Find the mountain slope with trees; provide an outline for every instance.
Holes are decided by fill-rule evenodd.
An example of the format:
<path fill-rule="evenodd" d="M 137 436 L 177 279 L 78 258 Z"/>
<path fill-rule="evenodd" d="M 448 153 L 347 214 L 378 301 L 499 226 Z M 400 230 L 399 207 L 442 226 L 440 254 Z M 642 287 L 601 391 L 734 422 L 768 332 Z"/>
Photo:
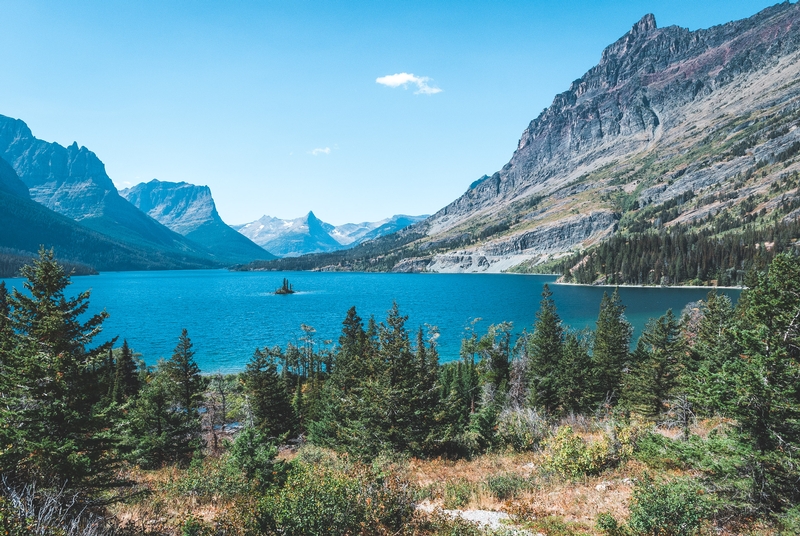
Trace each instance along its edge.
<path fill-rule="evenodd" d="M 456 272 L 560 270 L 583 282 L 677 284 L 693 280 L 739 282 L 762 248 L 775 253 L 796 247 L 800 161 L 800 6 L 785 1 L 744 20 L 694 31 L 674 26 L 659 29 L 652 14 L 644 17 L 630 31 L 604 50 L 599 63 L 562 92 L 525 130 L 510 161 L 501 170 L 472 183 L 466 193 L 428 219 L 360 251 L 257 266 L 251 268 L 297 268 Z M 683 249 L 682 241 L 699 246 L 703 253 Z M 615 240 L 614 246 L 597 246 L 609 239 Z"/>

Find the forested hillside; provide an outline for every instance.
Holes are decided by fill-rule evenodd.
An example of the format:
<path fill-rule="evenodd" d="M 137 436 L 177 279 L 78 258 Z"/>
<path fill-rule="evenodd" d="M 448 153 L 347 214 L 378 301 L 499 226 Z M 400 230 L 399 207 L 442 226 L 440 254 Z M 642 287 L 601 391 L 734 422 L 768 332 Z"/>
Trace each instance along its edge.
<path fill-rule="evenodd" d="M 23 269 L 28 293 L 0 286 L 0 440 L 11 447 L 0 450 L 0 521 L 8 534 L 367 534 L 509 534 L 521 529 L 550 534 L 619 534 L 792 533 L 800 527 L 800 476 L 795 460 L 800 444 L 800 327 L 800 258 L 784 254 L 775 256 L 764 270 L 748 272 L 738 304 L 711 291 L 706 300 L 650 321 L 633 351 L 625 307 L 616 292 L 604 295 L 594 330 L 577 332 L 562 323 L 550 291 L 545 287 L 533 327 L 515 339 L 507 322 L 464 338 L 460 361 L 439 365 L 435 329 L 412 329 L 396 304 L 382 321 L 360 318 L 354 307 L 346 313 L 337 344 L 316 340 L 314 327 L 303 325 L 304 337 L 283 347 L 257 348 L 242 374 L 204 376 L 196 364 L 190 334 L 183 329 L 169 358 L 148 367 L 125 341 L 99 341 L 106 313 L 86 317 L 89 294 L 65 295 L 69 277 L 50 252 L 42 251 L 38 260 Z M 482 528 L 457 516 L 469 506 L 508 518 L 508 528 Z"/>

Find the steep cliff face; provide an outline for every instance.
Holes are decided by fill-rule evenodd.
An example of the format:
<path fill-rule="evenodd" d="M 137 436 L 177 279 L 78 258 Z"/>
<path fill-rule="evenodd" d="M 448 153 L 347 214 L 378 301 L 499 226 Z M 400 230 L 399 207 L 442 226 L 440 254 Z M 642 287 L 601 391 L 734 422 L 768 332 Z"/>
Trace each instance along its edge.
<path fill-rule="evenodd" d="M 216 209 L 210 190 L 207 186 L 198 186 L 183 182 L 179 183 L 163 182 L 155 179 L 147 183 L 142 183 L 128 189 L 121 190 L 119 194 L 136 207 L 172 230 L 181 234 L 186 235 L 208 221 L 217 220 L 221 221 Z"/>
<path fill-rule="evenodd" d="M 183 182 L 177 183 L 159 181 L 155 179 L 147 183 L 142 183 L 131 188 L 120 191 L 120 195 L 136 207 L 170 229 L 209 249 L 219 258 L 234 263 L 272 259 L 276 257 L 231 228 L 219 217 L 210 189 L 206 186 L 199 186 Z"/>
<path fill-rule="evenodd" d="M 493 253 L 501 243 L 504 254 L 539 255 L 539 259 L 586 247 L 614 232 L 614 224 L 597 226 L 589 235 L 569 232 L 576 214 L 592 214 L 606 222 L 617 220 L 635 206 L 660 205 L 687 193 L 741 188 L 734 183 L 758 163 L 773 161 L 800 139 L 796 116 L 800 100 L 800 5 L 786 2 L 767 9 L 750 18 L 694 32 L 678 27 L 658 28 L 653 14 L 643 17 L 628 33 L 603 51 L 600 62 L 563 92 L 524 130 L 512 159 L 498 172 L 474 182 L 465 194 L 416 227 L 436 243 L 468 235 L 471 246 L 462 250 L 469 254 Z M 738 197 L 760 195 L 780 176 L 768 169 L 759 186 Z M 683 219 L 708 215 L 708 210 L 699 208 Z M 737 151 L 730 148 L 738 142 L 747 146 Z"/>
<path fill-rule="evenodd" d="M 185 258 L 190 266 L 214 266 L 220 263 L 210 252 L 165 227 L 136 208 L 118 194 L 102 163 L 93 152 L 74 143 L 67 147 L 37 139 L 23 121 L 0 115 L 0 156 L 8 162 L 29 189 L 31 198 L 48 208 L 81 223 L 85 227 L 96 230 L 114 239 L 137 247 L 157 251 L 159 256 L 174 256 L 176 266 L 181 266 L 180 258 Z"/>
<path fill-rule="evenodd" d="M 602 166 L 651 149 L 676 129 L 681 131 L 712 115 L 715 105 L 725 104 L 731 95 L 720 96 L 720 91 L 753 74 L 769 75 L 769 68 L 784 58 L 795 55 L 800 44 L 800 6 L 786 2 L 765 10 L 751 18 L 693 32 L 680 27 L 657 28 L 654 15 L 646 15 L 624 36 L 603 51 L 599 64 L 570 85 L 569 90 L 556 96 L 552 104 L 530 123 L 522 135 L 511 161 L 491 177 L 477 185 L 431 218 L 429 233 L 435 234 L 448 230 L 476 214 L 527 195 L 548 193 Z M 688 103 L 707 103 L 706 118 L 683 109 Z"/>

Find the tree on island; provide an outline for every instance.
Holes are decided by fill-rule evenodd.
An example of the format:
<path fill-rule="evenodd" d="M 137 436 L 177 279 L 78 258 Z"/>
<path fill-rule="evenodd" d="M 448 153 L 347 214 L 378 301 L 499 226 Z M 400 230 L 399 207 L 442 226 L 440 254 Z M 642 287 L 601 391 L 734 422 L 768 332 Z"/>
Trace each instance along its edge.
<path fill-rule="evenodd" d="M 291 294 L 295 293 L 292 286 L 288 281 L 288 279 L 284 278 L 283 281 L 282 286 L 275 291 L 275 294 Z"/>

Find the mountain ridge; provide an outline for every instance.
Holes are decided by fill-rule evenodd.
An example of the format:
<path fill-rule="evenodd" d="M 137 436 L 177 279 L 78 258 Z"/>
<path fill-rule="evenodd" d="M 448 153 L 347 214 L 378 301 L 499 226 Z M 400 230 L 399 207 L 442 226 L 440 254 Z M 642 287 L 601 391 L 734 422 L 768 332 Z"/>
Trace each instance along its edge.
<path fill-rule="evenodd" d="M 424 216 L 395 215 L 376 222 L 348 223 L 337 226 L 319 220 L 311 210 L 307 215 L 294 219 L 286 220 L 265 215 L 257 221 L 232 227 L 256 243 L 280 257 L 294 257 L 312 253 L 328 253 L 356 246 L 361 243 L 391 233 L 420 221 Z"/>
<path fill-rule="evenodd" d="M 276 257 L 227 225 L 219 216 L 209 187 L 196 185 L 184 182 L 165 182 L 154 179 L 149 182 L 140 184 L 120 191 L 120 195 L 140 210 L 170 229 L 216 253 L 220 257 L 229 262 L 238 263 L 256 260 L 268 260 Z"/>
<path fill-rule="evenodd" d="M 482 272 L 487 271 L 534 271 L 561 256 L 580 255 L 621 232 L 636 242 L 649 233 L 668 233 L 677 223 L 664 221 L 658 214 L 680 211 L 674 218 L 698 229 L 711 228 L 719 218 L 739 218 L 740 226 L 715 233 L 744 232 L 744 225 L 769 226 L 788 215 L 780 197 L 796 196 L 790 177 L 800 169 L 795 144 L 799 142 L 800 78 L 800 5 L 784 2 L 745 19 L 695 31 L 675 26 L 659 28 L 653 15 L 645 15 L 625 34 L 602 51 L 599 63 L 574 82 L 525 128 L 510 161 L 495 173 L 473 182 L 464 194 L 422 222 L 365 249 L 344 256 L 326 255 L 301 261 L 306 268 L 321 269 Z M 276 263 L 270 266 L 292 267 L 290 262 Z M 687 191 L 697 197 L 686 201 Z"/>
<path fill-rule="evenodd" d="M 170 259 L 164 267 L 220 267 L 225 264 L 211 252 L 167 228 L 145 214 L 121 197 L 105 171 L 105 166 L 93 152 L 74 143 L 66 147 L 36 138 L 24 121 L 0 115 L 0 157 L 8 162 L 29 190 L 31 199 L 56 212 L 81 223 L 83 227 L 92 229 L 118 242 L 127 243 L 139 251 L 152 250 L 155 259 Z"/>

